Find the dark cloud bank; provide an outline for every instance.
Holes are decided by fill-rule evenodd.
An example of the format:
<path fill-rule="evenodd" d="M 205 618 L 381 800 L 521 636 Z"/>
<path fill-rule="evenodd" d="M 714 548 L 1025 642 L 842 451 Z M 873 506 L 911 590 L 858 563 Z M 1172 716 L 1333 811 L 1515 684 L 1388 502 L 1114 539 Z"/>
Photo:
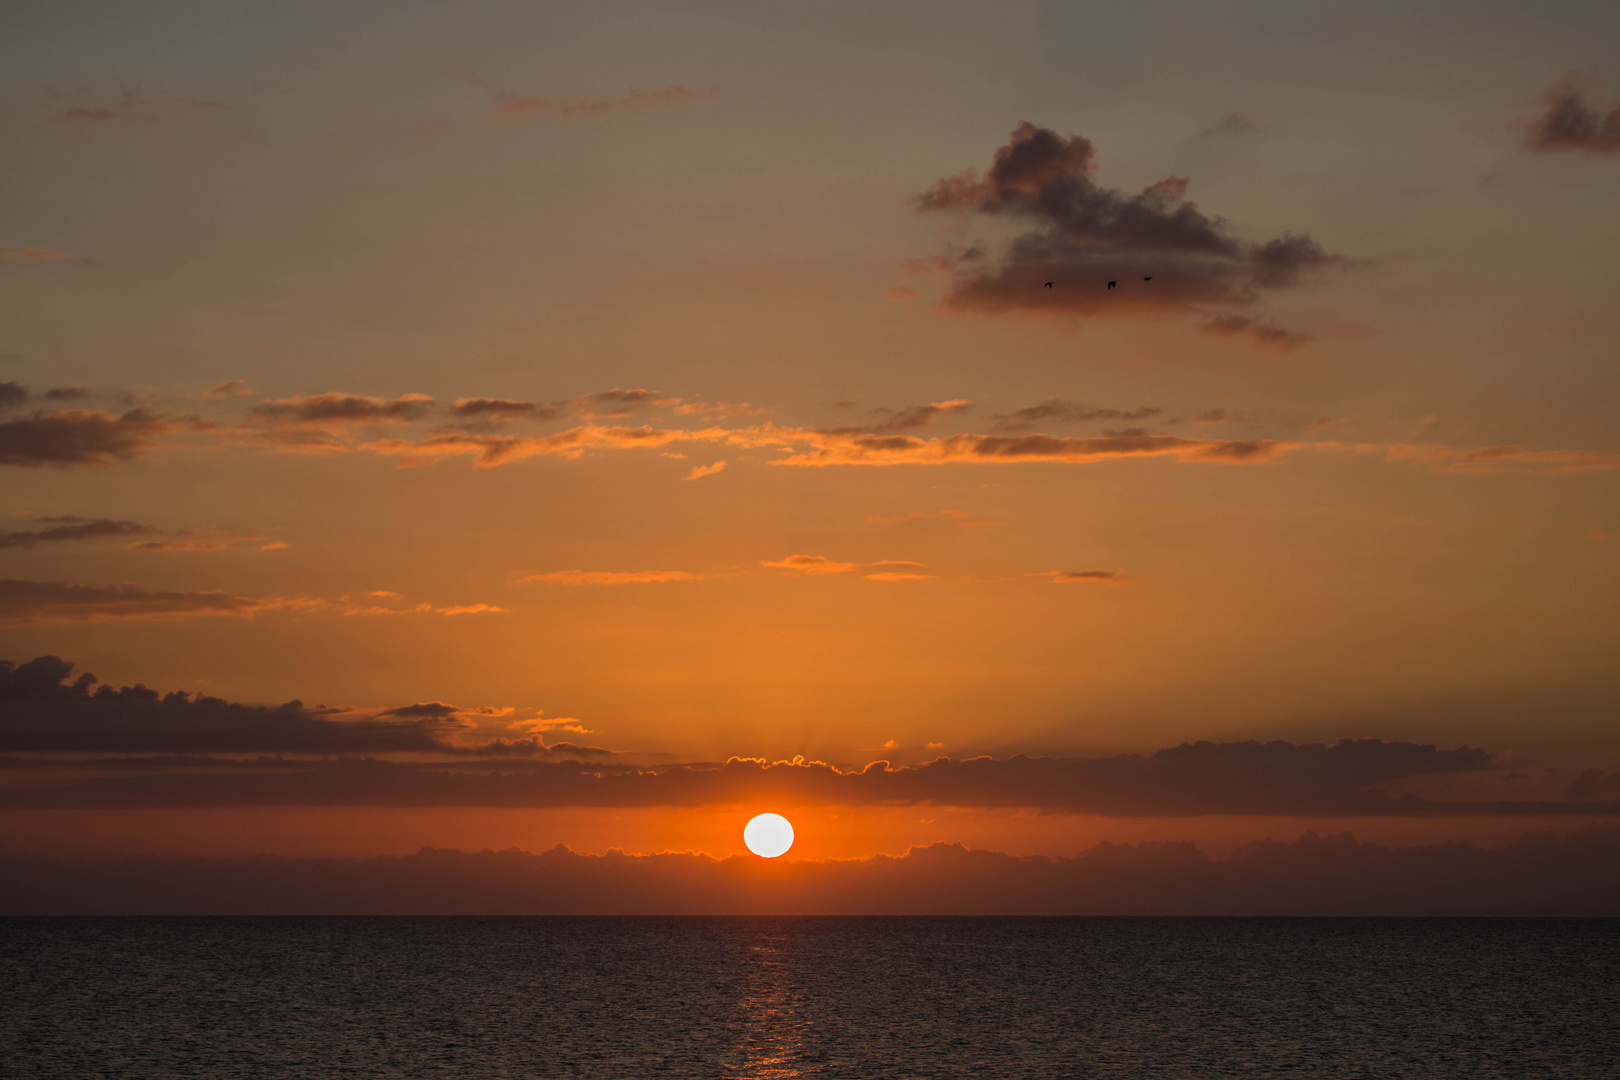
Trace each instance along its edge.
<path fill-rule="evenodd" d="M 561 744 L 545 745 L 534 737 L 492 740 L 469 748 L 448 741 L 464 725 L 455 706 L 437 702 L 404 706 L 360 719 L 336 719 L 297 700 L 275 707 L 245 705 L 183 692 L 160 693 L 140 685 L 117 687 L 101 684 L 88 672 L 73 678 L 74 665 L 50 655 L 20 665 L 0 660 L 0 754 L 255 754 L 330 755 L 405 753 L 489 756 L 565 752 L 581 755 L 604 753 L 596 748 Z M 170 761 L 163 767 L 197 764 L 253 769 L 285 769 L 275 762 L 238 762 L 225 758 L 221 763 Z M 150 768 L 149 758 L 116 764 L 122 768 Z M 289 798 L 291 793 L 260 793 L 275 802 Z"/>
<path fill-rule="evenodd" d="M 1225 860 L 1212 860 L 1191 844 L 1100 845 L 1074 858 L 1020 857 L 941 844 L 898 856 L 823 862 L 763 862 L 752 857 L 585 855 L 568 851 L 479 853 L 426 849 L 413 856 L 366 859 L 186 859 L 60 860 L 28 855 L 0 856 L 0 914 L 15 915 L 707 914 L 1082 915 L 1620 915 L 1620 829 L 1571 833 L 1568 838 L 1532 834 L 1496 852 L 1461 843 L 1397 849 L 1308 833 L 1293 843 L 1255 842 Z"/>
<path fill-rule="evenodd" d="M 885 761 L 839 767 L 820 762 L 745 760 L 644 767 L 606 759 L 607 750 L 527 737 L 466 744 L 455 738 L 478 712 L 434 701 L 364 714 L 307 707 L 297 700 L 274 708 L 133 687 L 100 686 L 57 657 L 41 657 L 22 665 L 0 663 L 0 808 L 130 808 L 234 806 L 360 806 L 629 807 L 727 805 L 771 800 L 783 805 L 935 805 L 1026 808 L 1122 817 L 1221 814 L 1332 817 L 1481 813 L 1537 816 L 1620 813 L 1620 793 L 1599 774 L 1586 774 L 1564 802 L 1443 803 L 1390 793 L 1387 785 L 1413 776 L 1478 771 L 1492 764 L 1488 751 L 1363 739 L 1300 746 L 1284 742 L 1192 743 L 1156 752 L 1099 758 L 984 757 L 897 766 Z"/>

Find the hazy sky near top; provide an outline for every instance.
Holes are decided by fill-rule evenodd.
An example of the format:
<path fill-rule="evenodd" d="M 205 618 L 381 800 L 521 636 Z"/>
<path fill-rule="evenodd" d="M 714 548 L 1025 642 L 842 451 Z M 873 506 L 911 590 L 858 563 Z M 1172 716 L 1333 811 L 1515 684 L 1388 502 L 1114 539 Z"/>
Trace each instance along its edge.
<path fill-rule="evenodd" d="M 0 420 L 0 657 L 61 656 L 109 683 L 365 709 L 445 702 L 484 737 L 544 734 L 667 762 L 803 754 L 840 764 L 966 754 L 1140 752 L 1195 739 L 1378 737 L 1613 764 L 1620 627 L 1619 140 L 1620 9 L 1611 4 L 148 4 L 8 3 L 0 17 L 0 383 L 18 384 Z M 1535 127 L 1562 86 L 1592 112 L 1594 128 L 1560 143 Z"/>

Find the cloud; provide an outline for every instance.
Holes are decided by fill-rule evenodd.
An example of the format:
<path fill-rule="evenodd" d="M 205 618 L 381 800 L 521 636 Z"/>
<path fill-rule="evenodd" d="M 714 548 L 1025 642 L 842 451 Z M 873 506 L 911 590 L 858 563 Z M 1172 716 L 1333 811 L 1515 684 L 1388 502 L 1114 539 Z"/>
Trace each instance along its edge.
<path fill-rule="evenodd" d="M 162 694 L 141 685 L 118 687 L 102 685 L 88 672 L 69 682 L 75 665 L 53 656 L 43 656 L 19 665 L 0 660 L 0 753 L 157 753 L 161 754 L 254 753 L 288 754 L 433 753 L 468 753 L 483 747 L 461 748 L 447 739 L 465 727 L 462 710 L 436 703 L 407 706 L 363 718 L 328 719 L 296 700 L 277 707 L 235 704 L 221 699 L 178 692 Z M 261 759 L 255 767 L 285 774 L 286 762 Z"/>
<path fill-rule="evenodd" d="M 0 898 L 0 915 L 198 916 L 305 915 L 663 915 L 1474 916 L 1616 916 L 1620 911 L 1620 829 L 1528 835 L 1494 852 L 1463 843 L 1397 848 L 1307 832 L 1291 843 L 1260 841 L 1214 860 L 1191 843 L 1100 844 L 1073 857 L 1019 856 L 940 843 L 899 856 L 820 861 L 786 859 L 764 870 L 755 857 L 672 853 L 645 855 L 575 853 L 562 845 L 541 853 L 423 849 L 414 855 L 355 858 L 60 859 L 24 854 L 0 855 L 0 875 L 13 884 Z M 882 978 L 886 958 L 858 961 L 854 977 Z M 1361 956 L 1358 943 L 1322 945 L 1348 962 Z"/>
<path fill-rule="evenodd" d="M 1372 739 L 1344 740 L 1334 745 L 1244 742 L 1187 744 L 1153 753 L 1100 758 L 940 758 L 927 764 L 895 767 L 886 761 L 840 767 L 821 762 L 732 759 L 723 764 L 688 764 L 656 768 L 540 762 L 521 772 L 484 773 L 409 762 L 310 761 L 260 769 L 245 765 L 228 775 L 151 769 L 134 778 L 102 764 L 74 772 L 66 761 L 59 782 L 23 789 L 0 786 L 0 807 L 105 807 L 239 805 L 554 806 L 640 807 L 753 804 L 862 806 L 915 805 L 1027 809 L 1125 818 L 1214 814 L 1307 817 L 1405 817 L 1457 814 L 1523 815 L 1620 814 L 1620 804 L 1581 802 L 1442 802 L 1384 792 L 1388 782 L 1414 776 L 1477 771 L 1491 764 L 1487 751 L 1465 747 L 1452 750 Z"/>
<path fill-rule="evenodd" d="M 0 262 L 50 262 L 73 261 L 75 256 L 55 250 L 33 247 L 29 247 L 14 251 L 0 251 Z"/>
<path fill-rule="evenodd" d="M 433 398 L 422 394 L 406 394 L 394 399 L 381 398 L 335 392 L 282 398 L 256 406 L 250 412 L 250 422 L 267 424 L 306 425 L 396 424 L 418 420 L 430 412 L 435 403 Z"/>
<path fill-rule="evenodd" d="M 674 407 L 680 405 L 681 399 L 643 388 L 626 389 L 614 388 L 610 390 L 586 395 L 573 402 L 583 415 L 597 417 L 625 417 L 648 407 Z"/>
<path fill-rule="evenodd" d="M 647 111 L 710 103 L 720 96 L 719 86 L 697 91 L 680 85 L 672 85 L 662 89 L 645 92 L 632 88 L 622 97 L 615 99 L 561 98 L 527 98 L 504 93 L 495 95 L 495 109 L 503 119 L 516 120 L 544 117 L 564 118 L 585 115 L 599 115 L 621 111 Z"/>
<path fill-rule="evenodd" d="M 155 437 L 176 429 L 179 425 L 142 406 L 119 415 L 97 410 L 77 409 L 34 414 L 0 422 L 0 464 L 20 466 L 97 467 L 132 460 L 151 446 Z"/>
<path fill-rule="evenodd" d="M 439 606 L 423 602 L 410 607 L 401 608 L 372 604 L 359 604 L 339 605 L 342 615 L 349 617 L 362 616 L 400 616 L 420 614 L 434 614 L 446 616 L 505 613 L 507 609 L 485 603 Z M 313 606 L 317 608 L 328 606 L 325 601 L 314 601 Z"/>
<path fill-rule="evenodd" d="M 1055 570 L 1044 573 L 1054 583 L 1062 584 L 1069 583 L 1121 583 L 1124 579 L 1118 570 L 1087 569 L 1085 570 Z"/>
<path fill-rule="evenodd" d="M 570 409 L 567 403 L 539 403 L 527 401 L 496 398 L 458 398 L 454 403 L 450 415 L 461 418 L 502 421 L 518 418 L 548 421 L 569 415 Z"/>
<path fill-rule="evenodd" d="M 528 575 L 518 579 L 520 583 L 548 583 L 570 585 L 614 585 L 662 583 L 703 580 L 703 575 L 677 570 L 616 571 L 592 571 L 564 570 Z"/>
<path fill-rule="evenodd" d="M 0 382 L 0 409 L 15 408 L 27 402 L 31 397 L 28 386 L 13 381 Z M 91 388 L 84 385 L 68 385 L 49 388 L 39 397 L 54 402 L 80 400 L 91 395 Z"/>
<path fill-rule="evenodd" d="M 884 571 L 863 575 L 863 579 L 880 582 L 902 582 L 932 580 L 937 580 L 936 575 L 922 574 L 908 572 Z"/>
<path fill-rule="evenodd" d="M 1288 331 L 1253 317 L 1231 314 L 1216 317 L 1203 325 L 1205 333 L 1221 337 L 1247 336 L 1259 344 L 1289 351 L 1305 344 L 1310 340 L 1308 336 Z"/>
<path fill-rule="evenodd" d="M 1539 152 L 1580 152 L 1592 155 L 1606 155 L 1620 153 L 1620 104 L 1604 112 L 1602 106 L 1588 106 L 1580 90 L 1568 79 L 1545 95 L 1545 112 L 1531 125 L 1526 138 L 1527 149 Z"/>
<path fill-rule="evenodd" d="M 180 539 L 138 542 L 125 545 L 128 550 L 156 553 L 177 553 L 210 552 L 238 549 L 244 547 L 253 547 L 259 551 L 283 550 L 289 546 L 283 541 L 273 541 L 262 535 L 245 535 L 214 538 Z"/>
<path fill-rule="evenodd" d="M 288 601 L 276 598 L 241 596 L 218 592 L 150 591 L 130 586 L 85 586 L 0 578 L 0 626 L 56 625 L 99 622 L 118 619 L 179 619 L 214 615 L 247 616 L 286 605 Z"/>
<path fill-rule="evenodd" d="M 57 516 L 34 519 L 49 526 L 43 529 L 0 532 L 0 548 L 16 548 L 31 549 L 39 544 L 92 539 L 113 536 L 127 536 L 146 535 L 156 532 L 153 528 L 130 521 L 70 516 Z"/>
<path fill-rule="evenodd" d="M 203 392 L 202 397 L 209 400 L 217 400 L 257 396 L 257 392 L 248 387 L 243 379 L 233 379 L 217 385 Z"/>
<path fill-rule="evenodd" d="M 1260 131 L 1257 119 L 1252 114 L 1241 112 L 1232 112 L 1223 117 L 1221 121 L 1201 134 L 1205 137 L 1242 135 Z"/>
<path fill-rule="evenodd" d="M 1130 319 L 1210 311 L 1253 303 L 1267 291 L 1289 287 L 1310 271 L 1349 264 L 1304 234 L 1287 234 L 1266 242 L 1242 241 L 1228 235 L 1221 219 L 1209 217 L 1185 199 L 1187 180 L 1173 176 L 1132 195 L 1095 183 L 1095 149 L 1089 141 L 1024 122 L 995 153 L 991 167 L 981 180 L 974 170 L 938 181 L 916 201 L 923 211 L 957 210 L 1029 223 L 1034 227 L 1015 238 L 998 265 L 985 270 L 977 260 L 957 260 L 957 271 L 942 303 L 954 311 L 993 314 L 1012 312 Z"/>
<path fill-rule="evenodd" d="M 881 418 L 875 425 L 862 429 L 848 429 L 884 434 L 910 430 L 931 426 L 937 418 L 968 412 L 973 408 L 973 403 L 965 399 L 952 399 L 898 410 L 880 408 L 873 411 Z"/>
<path fill-rule="evenodd" d="M 1584 771 L 1573 779 L 1568 786 L 1567 796 L 1570 800 L 1580 802 L 1613 802 L 1620 803 L 1620 771 L 1605 773 L 1601 770 L 1593 769 Z"/>
<path fill-rule="evenodd" d="M 814 575 L 842 573 L 854 570 L 858 564 L 834 561 L 823 556 L 796 554 L 774 561 L 761 561 L 760 565 L 769 568 Z"/>
<path fill-rule="evenodd" d="M 1527 450 L 1516 444 L 1490 446 L 1464 449 L 1435 444 L 1395 444 L 1385 448 L 1386 460 L 1420 464 L 1439 471 L 1466 472 L 1566 472 L 1620 468 L 1620 455 L 1591 451 L 1547 450 Z"/>
<path fill-rule="evenodd" d="M 450 456 L 472 456 L 475 467 L 492 467 L 536 456 L 578 457 L 590 449 L 656 449 L 678 441 L 718 441 L 741 445 L 757 445 L 760 441 L 749 430 L 709 429 L 661 429 L 648 426 L 628 427 L 588 424 L 544 436 L 494 435 L 448 432 L 432 435 L 419 440 L 387 439 L 363 444 L 360 449 L 381 455 L 398 457 L 403 467 L 435 462 Z"/>
<path fill-rule="evenodd" d="M 707 466 L 694 466 L 683 479 L 688 480 L 693 480 L 718 473 L 726 467 L 726 462 L 722 460 Z"/>
<path fill-rule="evenodd" d="M 834 432 L 808 433 L 803 441 L 811 443 L 811 449 L 780 460 L 777 464 L 793 466 L 939 464 L 962 463 L 999 464 L 1022 462 L 1093 463 L 1108 460 L 1142 457 L 1171 457 L 1184 462 L 1255 463 L 1267 461 L 1293 447 L 1275 440 L 1202 440 L 1163 435 L 1126 434 L 1089 438 L 1064 437 L 1042 434 L 1004 436 L 964 434 L 927 439 L 907 436 L 847 435 Z"/>
<path fill-rule="evenodd" d="M 0 626 L 67 625 L 125 619 L 142 620 L 172 620 L 206 616 L 250 617 L 269 610 L 340 614 L 344 616 L 396 616 L 426 614 L 449 616 L 504 612 L 502 607 L 481 603 L 442 606 L 424 602 L 402 608 L 375 602 L 375 598 L 392 598 L 394 594 L 374 593 L 370 602 L 305 596 L 252 596 L 213 591 L 153 591 L 131 586 L 90 586 L 0 578 Z"/>
<path fill-rule="evenodd" d="M 995 414 L 992 418 L 995 422 L 993 429 L 998 432 L 1025 431 L 1041 423 L 1079 423 L 1097 420 L 1134 421 L 1149 419 L 1161 415 L 1163 411 L 1161 407 L 1144 405 L 1132 410 L 1122 410 L 1114 408 L 1099 408 L 1075 403 L 1056 398 L 1049 398 L 1040 404 L 1023 408 L 1007 414 Z"/>
<path fill-rule="evenodd" d="M 885 289 L 884 294 L 887 299 L 899 303 L 907 303 L 917 298 L 915 290 L 905 285 L 895 285 Z"/>

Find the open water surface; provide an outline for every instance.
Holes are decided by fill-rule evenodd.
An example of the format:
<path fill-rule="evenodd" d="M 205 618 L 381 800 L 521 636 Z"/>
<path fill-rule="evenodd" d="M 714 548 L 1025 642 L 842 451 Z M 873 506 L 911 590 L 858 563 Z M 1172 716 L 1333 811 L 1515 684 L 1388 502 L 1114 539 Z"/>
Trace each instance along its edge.
<path fill-rule="evenodd" d="M 1620 1077 L 1620 920 L 877 918 L 88 918 L 0 920 L 0 1076 L 23 1078 L 435 1078 L 529 1080 L 540 1078 L 1199 1077 L 1421 1078 Z"/>

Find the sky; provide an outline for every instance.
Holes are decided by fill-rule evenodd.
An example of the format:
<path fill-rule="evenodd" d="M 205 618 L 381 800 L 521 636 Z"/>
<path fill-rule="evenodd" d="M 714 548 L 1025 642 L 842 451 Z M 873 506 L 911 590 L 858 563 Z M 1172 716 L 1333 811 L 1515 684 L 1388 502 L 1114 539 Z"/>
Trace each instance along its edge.
<path fill-rule="evenodd" d="M 1217 857 L 1309 830 L 1385 844 L 1512 844 L 1526 831 L 1606 827 L 1620 811 L 1620 428 L 1620 215 L 1620 10 L 1597 3 L 695 4 L 19 4 L 0 6 L 0 570 L 0 848 L 37 856 L 371 857 L 442 847 L 737 856 L 750 813 L 788 812 L 801 859 L 867 859 L 934 844 L 1066 858 L 1099 844 L 1193 843 Z"/>

